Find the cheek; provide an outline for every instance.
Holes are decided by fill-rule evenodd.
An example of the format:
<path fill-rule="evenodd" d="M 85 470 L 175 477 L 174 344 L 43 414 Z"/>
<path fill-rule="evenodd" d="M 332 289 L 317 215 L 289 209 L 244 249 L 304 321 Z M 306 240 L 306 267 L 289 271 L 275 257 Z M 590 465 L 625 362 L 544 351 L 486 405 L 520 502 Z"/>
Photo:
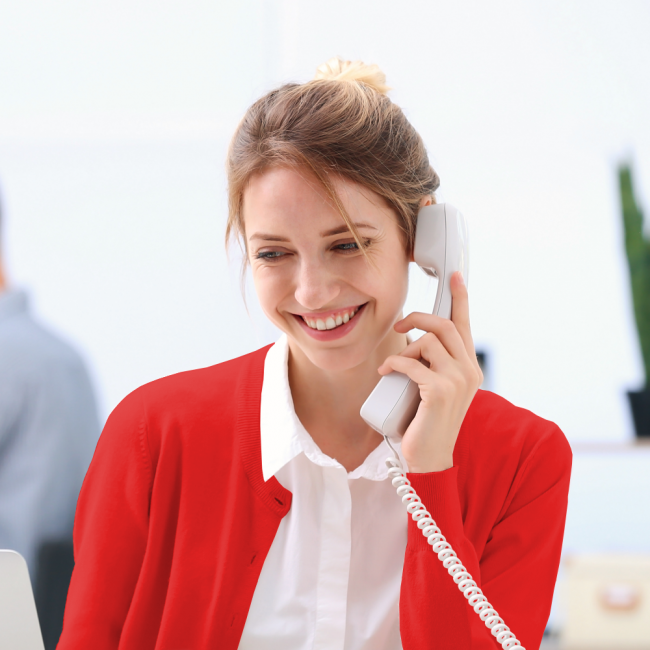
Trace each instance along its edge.
<path fill-rule="evenodd" d="M 408 289 L 408 273 L 409 263 L 402 249 L 397 249 L 394 254 L 383 258 L 380 263 L 377 276 L 375 280 L 378 294 L 383 300 L 387 308 L 400 310 L 406 298 Z"/>
<path fill-rule="evenodd" d="M 387 310 L 391 312 L 399 312 L 402 308 L 406 300 L 408 288 L 408 271 L 407 267 L 395 269 L 393 274 L 385 276 L 381 289 L 383 302 Z"/>
<path fill-rule="evenodd" d="M 363 271 L 358 273 L 353 284 L 364 294 L 374 302 L 373 311 L 380 322 L 391 321 L 400 313 L 406 300 L 408 288 L 408 260 L 400 262 L 399 258 L 395 259 L 382 258 L 377 261 L 377 267 L 368 269 L 366 264 L 363 265 Z"/>
<path fill-rule="evenodd" d="M 277 273 L 278 269 L 260 268 L 252 271 L 253 281 L 259 302 L 264 312 L 271 318 L 278 304 L 286 295 L 289 284 L 281 273 Z"/>

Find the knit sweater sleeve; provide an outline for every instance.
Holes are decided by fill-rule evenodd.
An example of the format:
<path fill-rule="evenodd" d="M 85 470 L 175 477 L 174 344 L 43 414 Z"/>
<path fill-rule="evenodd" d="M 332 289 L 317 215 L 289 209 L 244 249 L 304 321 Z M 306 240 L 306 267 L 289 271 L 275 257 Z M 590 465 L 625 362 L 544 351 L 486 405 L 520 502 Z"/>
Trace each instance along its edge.
<path fill-rule="evenodd" d="M 137 583 L 146 545 L 152 470 L 147 444 L 145 424 L 139 391 L 135 391 L 119 404 L 109 417 L 101 436 L 81 490 L 76 511 L 74 531 L 75 566 L 67 598 L 63 630 L 57 650 L 116 650 Z"/>
<path fill-rule="evenodd" d="M 458 490 L 458 466 L 438 473 L 408 475 L 415 490 L 463 564 L 496 610 L 526 649 L 539 648 L 549 613 L 560 557 L 566 512 L 571 464 L 571 449 L 560 429 L 550 423 L 548 429 L 520 465 L 509 489 L 508 505 L 493 524 L 479 557 L 474 540 L 469 539 L 465 531 Z M 404 650 L 496 650 L 500 646 L 470 606 L 414 522 L 410 519 L 400 601 L 400 628 Z M 486 483 L 472 489 L 491 490 L 492 486 Z"/>

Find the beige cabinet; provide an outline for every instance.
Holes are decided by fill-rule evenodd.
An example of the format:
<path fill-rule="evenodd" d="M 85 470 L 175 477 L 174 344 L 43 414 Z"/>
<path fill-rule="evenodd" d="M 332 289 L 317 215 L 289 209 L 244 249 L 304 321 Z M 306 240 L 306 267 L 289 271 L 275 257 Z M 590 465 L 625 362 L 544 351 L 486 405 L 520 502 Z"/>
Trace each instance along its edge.
<path fill-rule="evenodd" d="M 585 555 L 567 558 L 564 562 L 565 578 L 563 582 L 562 597 L 565 620 L 561 633 L 560 646 L 563 650 L 650 650 L 650 555 Z"/>

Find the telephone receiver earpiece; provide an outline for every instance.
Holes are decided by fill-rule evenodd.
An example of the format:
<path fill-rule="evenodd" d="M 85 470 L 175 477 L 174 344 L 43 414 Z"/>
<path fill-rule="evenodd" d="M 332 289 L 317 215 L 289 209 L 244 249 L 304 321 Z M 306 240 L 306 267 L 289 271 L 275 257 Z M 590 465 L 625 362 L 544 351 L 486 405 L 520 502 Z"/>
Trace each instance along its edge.
<path fill-rule="evenodd" d="M 468 235 L 466 220 L 458 210 L 448 203 L 430 205 L 420 208 L 417 221 L 414 251 L 414 260 L 426 274 L 438 278 L 438 285 L 432 313 L 447 319 L 451 318 L 452 301 L 450 283 L 452 275 L 457 271 L 461 271 L 466 285 L 468 281 L 469 264 Z M 400 440 L 415 415 L 420 402 L 419 386 L 402 373 L 392 372 L 381 379 L 361 408 L 361 416 L 372 428 L 382 435 L 394 440 Z"/>

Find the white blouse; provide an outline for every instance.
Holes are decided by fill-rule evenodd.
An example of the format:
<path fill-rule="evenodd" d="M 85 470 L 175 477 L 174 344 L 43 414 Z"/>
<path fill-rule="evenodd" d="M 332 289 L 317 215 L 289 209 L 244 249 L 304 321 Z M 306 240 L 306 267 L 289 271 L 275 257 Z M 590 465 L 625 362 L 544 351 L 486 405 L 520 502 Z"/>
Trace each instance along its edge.
<path fill-rule="evenodd" d="M 401 650 L 398 615 L 399 594 L 407 536 L 407 515 L 387 476 L 384 460 L 392 454 L 385 443 L 380 444 L 354 472 L 348 473 L 342 465 L 322 452 L 298 419 L 294 409 L 287 373 L 288 341 L 285 334 L 268 352 L 265 362 L 260 414 L 262 466 L 265 480 L 273 476 L 293 494 L 291 509 L 281 522 L 260 574 L 239 646 L 239 650 Z M 395 446 L 401 458 L 400 445 Z"/>

